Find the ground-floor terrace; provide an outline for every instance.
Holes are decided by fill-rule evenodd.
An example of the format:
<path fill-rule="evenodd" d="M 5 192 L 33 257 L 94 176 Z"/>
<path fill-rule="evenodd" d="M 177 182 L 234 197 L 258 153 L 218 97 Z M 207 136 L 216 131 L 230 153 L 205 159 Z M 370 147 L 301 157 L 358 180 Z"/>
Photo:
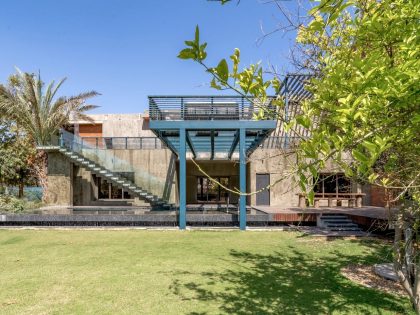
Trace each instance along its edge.
<path fill-rule="evenodd" d="M 284 133 L 276 133 L 280 130 L 275 120 L 255 120 L 253 102 L 237 97 L 164 97 L 150 97 L 148 128 L 156 137 L 105 137 L 101 136 L 83 137 L 69 130 L 62 130 L 56 144 L 38 149 L 48 150 L 48 190 L 45 195 L 49 205 L 69 209 L 80 216 L 89 209 L 89 214 L 100 215 L 106 212 L 113 215 L 125 214 L 122 220 L 131 220 L 127 215 L 142 215 L 141 220 L 159 220 L 178 224 L 182 230 L 195 218 L 200 222 L 226 221 L 230 224 L 238 222 L 241 229 L 256 222 L 263 224 L 274 222 L 283 222 L 271 213 L 264 212 L 261 207 L 269 207 L 275 209 L 290 209 L 298 206 L 304 209 L 308 203 L 306 197 L 291 176 L 296 166 L 296 157 L 291 148 L 293 137 Z M 345 207 L 349 209 L 375 205 L 371 187 L 351 181 L 335 165 L 327 165 L 310 185 L 315 189 L 315 207 Z M 311 212 L 309 208 L 290 222 L 315 222 L 313 214 L 311 220 L 307 219 Z"/>
<path fill-rule="evenodd" d="M 380 207 L 373 207 L 351 208 L 346 207 L 296 208 L 279 209 L 278 207 L 262 206 L 247 206 L 246 213 L 247 227 L 273 227 L 292 228 L 309 226 L 318 227 L 325 230 L 350 231 L 363 231 L 376 234 L 392 233 L 393 228 L 392 224 L 396 210 Z M 64 208 L 47 208 L 24 214 L 0 214 L 0 226 L 129 226 L 152 227 L 179 227 L 179 210 L 163 211 L 152 211 L 141 207 L 123 206 L 116 207 L 102 206 L 77 206 Z M 240 213 L 238 207 L 217 205 L 199 204 L 192 204 L 187 206 L 186 221 L 187 227 L 235 227 L 240 225 Z M 323 217 L 327 220 L 334 218 L 340 224 L 345 225 L 334 228 L 329 228 L 323 224 Z M 350 225 L 350 229 L 346 228 Z"/>

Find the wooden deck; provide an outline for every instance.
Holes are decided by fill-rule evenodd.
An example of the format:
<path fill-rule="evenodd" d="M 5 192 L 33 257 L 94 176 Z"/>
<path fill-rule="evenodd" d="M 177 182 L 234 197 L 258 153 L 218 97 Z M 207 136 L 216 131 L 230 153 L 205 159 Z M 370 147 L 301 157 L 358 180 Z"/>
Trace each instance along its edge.
<path fill-rule="evenodd" d="M 391 228 L 389 224 L 392 220 L 396 213 L 396 209 L 391 209 L 380 207 L 365 207 L 359 208 L 337 207 L 305 208 L 292 208 L 282 209 L 278 207 L 256 206 L 255 209 L 270 215 L 272 222 L 279 222 L 287 224 L 317 225 L 318 216 L 321 214 L 330 213 L 347 215 L 352 221 L 360 226 L 365 230 L 386 232 Z"/>

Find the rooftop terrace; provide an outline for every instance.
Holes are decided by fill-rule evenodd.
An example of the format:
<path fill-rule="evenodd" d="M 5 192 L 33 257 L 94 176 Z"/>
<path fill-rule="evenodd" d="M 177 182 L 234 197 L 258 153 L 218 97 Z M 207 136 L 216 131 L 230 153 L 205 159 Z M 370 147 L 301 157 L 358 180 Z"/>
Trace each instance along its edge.
<path fill-rule="evenodd" d="M 271 104 L 274 97 L 268 97 L 264 103 L 256 99 L 237 96 L 149 96 L 150 127 L 155 133 L 174 153 L 179 154 L 180 142 L 180 130 L 185 129 L 186 136 L 187 152 L 195 158 L 210 159 L 230 159 L 239 157 L 239 138 L 240 129 L 244 129 L 244 142 L 247 156 L 276 128 L 275 115 L 266 115 L 264 120 L 257 119 L 257 114 L 261 107 L 266 111 L 275 112 L 276 108 Z"/>
<path fill-rule="evenodd" d="M 266 111 L 275 109 L 271 104 L 274 97 L 268 97 L 264 103 L 256 99 L 248 98 L 241 96 L 149 96 L 149 114 L 151 120 L 216 120 L 255 120 L 255 113 L 256 115 L 261 107 Z"/>

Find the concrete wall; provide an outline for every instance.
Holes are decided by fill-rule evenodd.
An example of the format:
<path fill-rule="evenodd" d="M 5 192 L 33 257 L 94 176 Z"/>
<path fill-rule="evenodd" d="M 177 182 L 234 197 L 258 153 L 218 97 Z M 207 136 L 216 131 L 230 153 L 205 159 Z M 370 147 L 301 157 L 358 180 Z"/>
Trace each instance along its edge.
<path fill-rule="evenodd" d="M 296 206 L 298 205 L 298 196 L 295 195 L 300 192 L 300 190 L 289 174 L 296 161 L 295 156 L 291 155 L 287 156 L 278 154 L 281 152 L 275 149 L 257 149 L 251 156 L 249 160 L 250 166 L 250 192 L 256 192 L 256 174 L 270 174 L 270 185 L 274 185 L 270 189 L 270 206 L 278 206 L 282 208 Z M 251 204 L 256 206 L 256 194 L 251 194 Z"/>
<path fill-rule="evenodd" d="M 178 163 L 177 158 L 169 149 L 153 149 L 149 150 L 86 150 L 84 154 L 112 171 L 121 172 L 133 172 L 136 184 L 156 195 L 163 197 L 173 203 L 178 203 Z M 296 161 L 294 155 L 281 155 L 279 150 L 271 149 L 258 149 L 250 157 L 247 168 L 247 192 L 256 192 L 256 174 L 270 174 L 270 184 L 274 186 L 270 187 L 270 205 L 282 208 L 298 206 L 297 193 L 301 192 L 290 173 L 295 165 Z M 49 186 L 48 203 L 52 205 L 94 205 L 97 198 L 97 189 L 94 177 L 89 171 L 71 164 L 65 156 L 58 152 L 49 152 L 48 174 Z M 198 161 L 200 165 L 206 173 L 213 177 L 222 176 L 230 178 L 229 189 L 239 188 L 239 166 L 238 161 Z M 187 203 L 197 203 L 197 176 L 204 176 L 191 161 L 187 161 Z M 369 194 L 363 201 L 364 205 L 369 205 L 372 197 L 369 186 L 354 185 L 353 192 L 362 191 Z M 247 204 L 256 205 L 256 195 L 247 196 Z M 337 171 L 336 166 L 328 164 L 324 172 Z M 237 203 L 238 195 L 230 193 L 230 203 Z M 327 201 L 321 202 L 321 206 L 325 206 Z"/>
<path fill-rule="evenodd" d="M 52 205 L 69 206 L 73 204 L 73 166 L 65 156 L 58 152 L 48 152 L 48 189 L 46 199 L 48 205 Z"/>
<path fill-rule="evenodd" d="M 155 136 L 149 128 L 149 123 L 148 116 L 144 114 L 93 114 L 89 115 L 93 120 L 99 124 L 102 124 L 102 137 L 153 137 Z M 74 125 L 88 123 L 80 121 L 71 121 Z"/>
<path fill-rule="evenodd" d="M 143 149 L 141 150 L 85 150 L 83 154 L 112 171 L 133 172 L 136 184 L 156 195 L 161 196 L 173 203 L 178 203 L 178 190 L 177 157 L 168 149 Z M 248 192 L 256 192 L 256 174 L 270 174 L 270 205 L 285 208 L 299 205 L 297 193 L 301 192 L 290 174 L 296 163 L 296 158 L 292 155 L 280 155 L 279 149 L 272 149 L 275 144 L 265 143 L 266 149 L 258 148 L 250 157 L 247 168 L 247 186 Z M 148 114 L 96 114 L 90 116 L 93 120 L 102 125 L 102 133 L 104 137 L 155 137 L 149 127 Z M 73 193 L 68 192 L 72 187 L 70 173 L 73 172 L 73 168 L 65 157 L 54 153 L 51 164 L 51 203 L 60 203 L 71 204 Z M 74 204 L 86 204 L 95 199 L 96 188 L 91 173 L 75 166 L 74 170 Z M 199 161 L 202 168 L 211 176 L 230 176 L 230 188 L 239 187 L 239 166 L 237 161 Z M 187 203 L 197 203 L 197 177 L 203 175 L 190 160 L 187 164 Z M 364 204 L 375 201 L 375 196 L 371 196 L 369 187 L 358 186 L 353 187 L 353 191 L 360 191 L 369 192 L 369 196 L 364 199 Z M 332 163 L 327 163 L 324 172 L 340 172 L 339 168 Z M 253 194 L 247 198 L 247 204 L 256 205 L 256 196 Z M 230 203 L 236 203 L 238 198 L 236 194 L 231 194 Z M 281 135 L 281 131 L 277 129 L 272 135 Z M 84 122 L 72 122 L 76 124 Z M 55 171 L 59 175 L 53 175 Z"/>
<path fill-rule="evenodd" d="M 83 168 L 75 165 L 73 167 L 73 181 L 74 185 L 73 192 L 73 199 L 74 205 L 89 205 L 93 204 L 93 201 L 98 199 L 97 192 L 97 188 L 94 177 L 90 172 Z"/>
<path fill-rule="evenodd" d="M 173 203 L 176 202 L 175 185 L 176 187 L 176 157 L 169 149 L 154 149 L 132 150 L 91 150 L 87 149 L 82 152 L 85 156 L 97 162 L 111 171 L 120 172 L 134 172 L 135 183 L 139 186 L 156 195 L 163 197 Z"/>
<path fill-rule="evenodd" d="M 239 165 L 237 162 L 225 161 L 196 161 L 199 165 L 209 176 L 214 177 L 220 176 L 223 177 L 229 177 L 229 189 L 239 188 Z M 186 179 L 187 183 L 187 203 L 198 203 L 197 198 L 197 177 L 201 177 L 205 176 L 196 166 L 192 161 L 187 161 Z M 238 202 L 239 195 L 234 193 L 230 193 L 230 203 L 234 204 Z"/>

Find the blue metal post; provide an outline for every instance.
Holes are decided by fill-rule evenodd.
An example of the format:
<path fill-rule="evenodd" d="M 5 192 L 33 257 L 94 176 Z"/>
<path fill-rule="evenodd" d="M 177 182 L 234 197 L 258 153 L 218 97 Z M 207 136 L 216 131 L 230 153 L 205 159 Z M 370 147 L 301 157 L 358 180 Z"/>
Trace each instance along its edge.
<path fill-rule="evenodd" d="M 246 136 L 246 128 L 241 128 L 239 132 L 240 133 L 239 138 L 239 147 L 240 169 L 240 189 L 241 193 L 246 193 Z M 246 230 L 246 195 L 240 195 L 240 215 L 239 213 L 240 229 L 242 230 Z"/>
<path fill-rule="evenodd" d="M 186 129 L 181 127 L 179 132 L 180 136 L 179 151 L 179 171 L 180 169 L 179 196 L 180 203 L 179 210 L 179 229 L 184 230 L 186 227 Z"/>

